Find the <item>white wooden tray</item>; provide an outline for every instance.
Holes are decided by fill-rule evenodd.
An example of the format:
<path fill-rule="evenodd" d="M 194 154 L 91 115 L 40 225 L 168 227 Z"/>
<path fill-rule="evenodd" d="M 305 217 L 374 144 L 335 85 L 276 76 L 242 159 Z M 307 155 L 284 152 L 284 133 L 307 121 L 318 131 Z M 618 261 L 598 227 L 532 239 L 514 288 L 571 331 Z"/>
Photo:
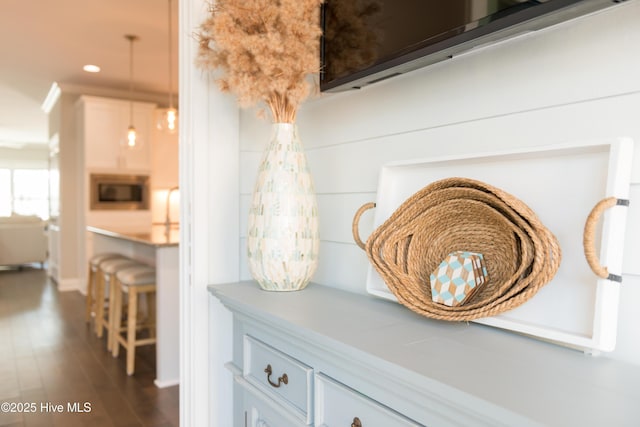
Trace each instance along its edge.
<path fill-rule="evenodd" d="M 511 330 L 589 352 L 612 351 L 615 347 L 618 314 L 619 283 L 599 278 L 591 271 L 585 259 L 582 244 L 584 223 L 589 213 L 599 200 L 611 196 L 628 200 L 633 149 L 633 141 L 628 138 L 588 142 L 518 151 L 454 157 L 444 157 L 391 163 L 381 167 L 373 228 L 380 226 L 407 198 L 433 181 L 455 176 L 477 179 L 507 191 L 531 207 L 559 240 L 563 254 L 562 262 L 556 276 L 531 299 L 521 306 L 498 316 L 475 320 L 480 323 Z M 627 207 L 617 206 L 606 212 L 599 228 L 600 260 L 610 273 L 620 274 L 621 270 Z M 367 290 L 370 294 L 397 301 L 375 269 L 370 264 L 367 279 Z"/>

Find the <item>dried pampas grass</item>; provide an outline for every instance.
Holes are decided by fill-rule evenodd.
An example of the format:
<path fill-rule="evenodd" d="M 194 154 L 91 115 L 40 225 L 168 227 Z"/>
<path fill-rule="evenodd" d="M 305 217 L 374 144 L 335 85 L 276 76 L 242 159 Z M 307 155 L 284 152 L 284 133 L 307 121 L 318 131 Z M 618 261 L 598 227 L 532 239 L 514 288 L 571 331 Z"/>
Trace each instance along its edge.
<path fill-rule="evenodd" d="M 264 102 L 269 108 L 275 123 L 293 123 L 299 106 L 310 93 L 312 88 L 306 76 L 319 72 L 319 42 L 322 31 L 320 25 L 320 6 L 323 0 L 216 0 L 212 6 L 210 16 L 202 23 L 198 34 L 200 43 L 197 65 L 205 69 L 220 69 L 224 72 L 218 80 L 221 90 L 235 93 L 241 106 L 246 107 Z"/>

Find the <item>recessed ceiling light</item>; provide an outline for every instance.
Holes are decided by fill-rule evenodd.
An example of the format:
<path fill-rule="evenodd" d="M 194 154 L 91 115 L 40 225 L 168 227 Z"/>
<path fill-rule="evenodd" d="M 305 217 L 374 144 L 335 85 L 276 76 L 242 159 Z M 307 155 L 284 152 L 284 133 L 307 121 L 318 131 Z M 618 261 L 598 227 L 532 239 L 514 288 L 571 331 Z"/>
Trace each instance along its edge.
<path fill-rule="evenodd" d="M 100 67 L 96 65 L 88 64 L 87 66 L 86 64 L 83 68 L 84 71 L 92 73 L 97 73 L 101 71 Z"/>

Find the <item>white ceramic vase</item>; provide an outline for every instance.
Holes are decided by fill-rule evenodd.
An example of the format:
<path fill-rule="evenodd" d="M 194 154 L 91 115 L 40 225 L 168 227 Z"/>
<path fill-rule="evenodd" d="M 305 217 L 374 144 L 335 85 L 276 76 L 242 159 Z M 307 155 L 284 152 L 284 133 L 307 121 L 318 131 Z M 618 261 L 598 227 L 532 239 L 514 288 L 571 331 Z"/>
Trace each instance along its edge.
<path fill-rule="evenodd" d="M 296 125 L 288 123 L 277 123 L 272 126 L 272 135 L 260 165 L 249 211 L 247 239 L 248 263 L 251 274 L 264 290 L 275 291 L 293 291 L 303 289 L 308 284 L 316 270 L 318 261 L 319 240 L 317 204 L 312 178 Z"/>

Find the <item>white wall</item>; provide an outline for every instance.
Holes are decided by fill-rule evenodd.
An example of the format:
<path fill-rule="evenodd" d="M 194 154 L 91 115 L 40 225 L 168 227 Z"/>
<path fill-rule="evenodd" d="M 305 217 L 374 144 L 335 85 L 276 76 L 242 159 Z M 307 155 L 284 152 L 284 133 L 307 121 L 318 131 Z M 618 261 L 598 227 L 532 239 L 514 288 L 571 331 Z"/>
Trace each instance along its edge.
<path fill-rule="evenodd" d="M 154 114 L 152 134 L 153 146 L 151 154 L 151 208 L 152 222 L 164 222 L 166 218 L 166 202 L 169 189 L 178 186 L 179 180 L 179 174 L 178 161 L 179 157 L 178 144 L 178 133 L 172 134 L 158 130 L 155 125 L 162 116 L 163 110 L 158 108 Z M 170 208 L 170 220 L 173 222 L 179 222 L 179 193 L 175 192 L 171 193 Z"/>
<path fill-rule="evenodd" d="M 54 277 L 60 290 L 84 289 L 85 283 L 83 279 L 87 265 L 78 261 L 83 258 L 84 220 L 83 212 L 84 206 L 78 202 L 79 196 L 82 192 L 82 169 L 84 150 L 77 140 L 76 133 L 75 103 L 78 98 L 77 94 L 62 93 L 49 114 L 49 137 L 58 136 L 59 142 L 58 166 L 60 175 L 59 201 L 60 209 L 60 214 L 56 220 L 59 231 L 51 234 L 58 247 L 51 253 L 52 257 L 60 257 L 50 263 L 55 266 Z"/>
<path fill-rule="evenodd" d="M 199 44 L 193 32 L 206 17 L 210 3 L 206 0 L 180 0 L 179 18 L 180 104 L 179 152 L 180 212 L 180 425 L 226 427 L 232 424 L 232 375 L 223 365 L 232 358 L 232 316 L 217 299 L 208 296 L 207 286 L 213 283 L 236 282 L 239 277 L 239 213 L 239 184 L 238 111 L 233 97 L 220 93 L 209 77 L 193 64 Z"/>
<path fill-rule="evenodd" d="M 524 36 L 352 92 L 326 95 L 306 103 L 299 115 L 298 124 L 314 176 L 318 196 L 322 238 L 319 269 L 313 281 L 364 294 L 368 262 L 366 256 L 353 242 L 350 225 L 354 212 L 363 203 L 375 200 L 379 168 L 390 161 L 472 152 L 491 151 L 628 135 L 640 142 L 640 57 L 637 53 L 640 45 L 640 1 L 629 1 L 602 12 Z M 640 144 L 636 148 L 624 268 L 617 350 L 606 356 L 640 363 L 640 333 L 635 325 L 640 324 L 640 282 L 639 269 L 640 245 L 636 243 L 640 227 L 640 155 Z M 262 150 L 269 136 L 269 123 L 258 120 L 252 110 L 241 114 L 240 133 L 240 174 L 241 278 L 250 279 L 244 251 L 248 205 Z M 365 237 L 371 229 L 371 224 L 363 223 L 361 229 Z"/>
<path fill-rule="evenodd" d="M 19 169 L 47 169 L 49 154 L 47 144 L 32 144 L 19 149 L 4 147 L 0 147 L 0 168 Z"/>

